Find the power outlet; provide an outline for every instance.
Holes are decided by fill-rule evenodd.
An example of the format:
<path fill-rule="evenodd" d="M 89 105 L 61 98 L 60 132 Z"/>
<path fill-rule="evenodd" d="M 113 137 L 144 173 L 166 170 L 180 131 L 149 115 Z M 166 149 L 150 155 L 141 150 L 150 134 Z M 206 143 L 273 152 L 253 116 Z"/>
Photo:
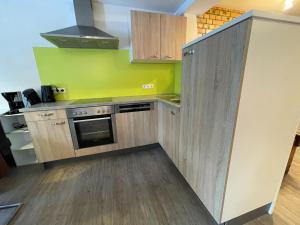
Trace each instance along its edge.
<path fill-rule="evenodd" d="M 154 84 L 143 84 L 142 87 L 144 89 L 153 89 L 154 88 Z"/>
<path fill-rule="evenodd" d="M 59 87 L 51 89 L 53 90 L 54 94 L 64 94 L 66 92 L 65 88 L 60 88 Z"/>

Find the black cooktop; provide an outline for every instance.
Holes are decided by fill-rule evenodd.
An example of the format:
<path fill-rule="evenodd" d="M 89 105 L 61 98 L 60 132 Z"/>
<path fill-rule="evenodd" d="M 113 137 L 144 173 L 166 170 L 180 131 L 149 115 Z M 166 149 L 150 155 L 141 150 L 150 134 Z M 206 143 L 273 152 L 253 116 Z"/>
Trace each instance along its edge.
<path fill-rule="evenodd" d="M 95 98 L 91 99 L 82 99 L 74 100 L 73 102 L 69 103 L 73 105 L 80 104 L 92 104 L 96 103 L 94 104 L 101 103 L 108 103 L 112 102 L 112 98 Z"/>

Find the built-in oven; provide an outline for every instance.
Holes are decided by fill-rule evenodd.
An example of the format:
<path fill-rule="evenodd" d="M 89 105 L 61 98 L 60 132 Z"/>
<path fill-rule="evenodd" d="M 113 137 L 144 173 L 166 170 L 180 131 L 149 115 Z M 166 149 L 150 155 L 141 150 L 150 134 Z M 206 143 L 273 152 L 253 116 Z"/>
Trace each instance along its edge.
<path fill-rule="evenodd" d="M 115 114 L 114 106 L 101 106 L 97 107 L 88 107 L 69 109 L 67 111 L 67 115 L 69 119 L 70 129 L 74 147 L 75 150 L 91 147 L 110 144 L 117 142 Z"/>

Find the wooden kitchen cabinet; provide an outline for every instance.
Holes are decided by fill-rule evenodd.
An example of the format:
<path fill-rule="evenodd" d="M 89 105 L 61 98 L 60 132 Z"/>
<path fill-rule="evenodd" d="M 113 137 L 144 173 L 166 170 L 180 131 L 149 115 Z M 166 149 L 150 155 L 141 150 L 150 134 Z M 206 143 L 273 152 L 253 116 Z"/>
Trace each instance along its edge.
<path fill-rule="evenodd" d="M 186 25 L 187 21 L 185 17 L 173 16 L 169 15 L 161 14 L 160 18 L 161 38 L 160 42 L 161 48 L 160 50 L 161 60 L 172 61 L 180 61 L 182 58 L 182 47 L 186 40 Z"/>
<path fill-rule="evenodd" d="M 175 62 L 181 60 L 182 47 L 186 40 L 186 18 L 181 16 L 174 16 L 154 13 L 135 11 L 131 11 L 131 32 L 132 36 L 131 61 L 134 62 Z"/>
<path fill-rule="evenodd" d="M 120 149 L 140 146 L 157 143 L 157 120 L 156 109 L 152 109 L 154 110 L 136 112 L 122 113 L 117 113 L 116 116 L 117 133 L 118 141 L 118 146 Z"/>
<path fill-rule="evenodd" d="M 158 141 L 159 143 L 166 152 L 175 165 L 178 167 L 179 161 L 178 162 L 179 146 L 178 148 L 179 140 L 180 117 L 180 113 L 179 108 L 172 106 L 169 105 L 159 101 L 158 106 Z"/>
<path fill-rule="evenodd" d="M 266 16 L 252 11 L 242 18 L 240 22 L 233 24 L 226 24 L 224 29 L 200 38 L 184 48 L 181 100 L 180 122 L 179 169 L 183 175 L 215 220 L 219 223 L 223 223 L 275 201 L 283 176 L 295 134 L 295 124 L 299 123 L 300 107 L 300 96 L 299 87 L 300 79 L 297 61 L 300 57 L 300 47 L 298 43 L 300 36 L 300 21 L 289 22 L 281 17 Z"/>
<path fill-rule="evenodd" d="M 131 14 L 131 18 L 132 40 L 132 47 L 133 45 L 132 51 L 134 61 L 135 60 L 160 60 L 160 14 L 144 12 L 132 11 Z"/>
<path fill-rule="evenodd" d="M 34 146 L 35 152 L 40 163 L 46 162 L 68 158 L 75 157 L 73 145 L 70 132 L 68 121 L 67 119 L 57 119 L 53 120 L 45 120 L 31 121 L 27 121 L 28 128 L 32 137 Z"/>

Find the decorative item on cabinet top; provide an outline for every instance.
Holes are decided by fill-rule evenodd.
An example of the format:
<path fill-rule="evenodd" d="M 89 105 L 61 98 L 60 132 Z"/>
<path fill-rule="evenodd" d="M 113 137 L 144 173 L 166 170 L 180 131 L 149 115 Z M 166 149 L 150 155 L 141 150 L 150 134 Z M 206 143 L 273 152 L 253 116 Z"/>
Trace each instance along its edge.
<path fill-rule="evenodd" d="M 180 61 L 182 58 L 182 47 L 186 41 L 186 25 L 187 21 L 185 17 L 181 16 L 174 16 L 170 15 L 153 13 L 136 11 L 131 11 L 131 29 L 132 39 L 131 58 L 131 62 L 163 63 L 174 63 Z"/>

